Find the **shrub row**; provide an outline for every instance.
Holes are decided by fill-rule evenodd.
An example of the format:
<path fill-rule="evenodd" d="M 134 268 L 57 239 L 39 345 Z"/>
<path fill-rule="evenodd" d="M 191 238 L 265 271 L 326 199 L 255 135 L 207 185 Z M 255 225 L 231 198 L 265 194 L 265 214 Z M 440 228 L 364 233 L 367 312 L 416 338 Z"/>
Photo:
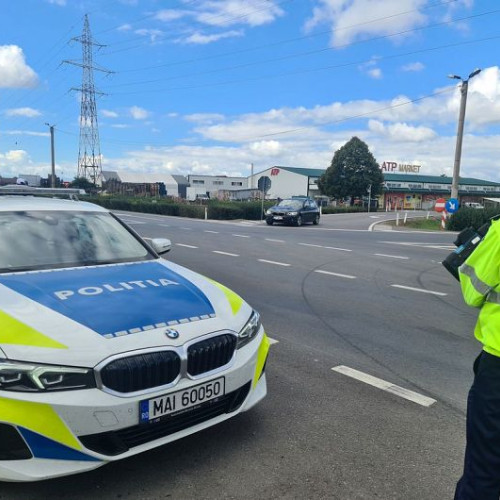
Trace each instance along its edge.
<path fill-rule="evenodd" d="M 500 210 L 496 208 L 478 209 L 464 207 L 459 209 L 456 213 L 452 214 L 448 220 L 446 226 L 448 230 L 460 231 L 468 227 L 472 227 L 477 229 L 493 217 L 499 215 Z"/>
<path fill-rule="evenodd" d="M 260 220 L 262 207 L 261 202 L 222 202 L 214 200 L 209 202 L 206 206 L 202 205 L 185 203 L 180 203 L 169 200 L 163 200 L 104 196 L 88 197 L 86 200 L 112 210 L 119 210 L 185 217 L 203 219 L 205 216 L 205 206 L 207 209 L 207 215 L 209 219 L 227 220 L 239 219 Z M 268 202 L 264 204 L 264 211 L 273 204 Z"/>
<path fill-rule="evenodd" d="M 323 207 L 322 209 L 322 213 L 325 214 L 348 213 L 363 212 L 367 212 L 367 208 L 359 206 L 341 206 L 343 207 L 337 206 L 338 207 L 333 206 L 329 206 L 327 207 Z"/>

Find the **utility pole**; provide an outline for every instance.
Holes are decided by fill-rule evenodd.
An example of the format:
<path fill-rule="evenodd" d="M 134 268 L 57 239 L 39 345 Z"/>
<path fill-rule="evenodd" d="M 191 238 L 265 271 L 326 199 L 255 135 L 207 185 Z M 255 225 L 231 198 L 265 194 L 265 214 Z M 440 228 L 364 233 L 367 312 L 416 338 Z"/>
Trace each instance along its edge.
<path fill-rule="evenodd" d="M 105 95 L 95 89 L 93 71 L 96 70 L 109 74 L 113 72 L 99 66 L 94 65 L 93 58 L 94 47 L 101 48 L 105 46 L 94 41 L 90 29 L 88 14 L 84 16 L 84 26 L 82 35 L 71 39 L 82 44 L 82 51 L 83 61 L 81 62 L 67 60 L 62 61 L 83 68 L 82 87 L 70 89 L 80 91 L 81 97 L 80 126 L 80 134 L 77 177 L 83 177 L 88 179 L 96 186 L 101 182 L 102 176 L 101 155 L 97 117 L 96 94 L 101 95 Z"/>
<path fill-rule="evenodd" d="M 469 80 L 481 72 L 481 69 L 475 69 L 468 77 L 465 81 L 459 76 L 454 74 L 448 75 L 449 78 L 461 80 L 461 84 L 460 88 L 461 96 L 459 116 L 457 134 L 452 182 L 451 191 L 451 198 L 458 199 L 459 179 L 462 148 L 464 125 Z"/>
<path fill-rule="evenodd" d="M 51 139 L 51 187 L 55 189 L 55 178 L 56 180 L 55 171 L 55 154 L 54 133 L 54 125 L 50 125 L 49 123 L 45 123 L 45 125 L 49 126 Z"/>

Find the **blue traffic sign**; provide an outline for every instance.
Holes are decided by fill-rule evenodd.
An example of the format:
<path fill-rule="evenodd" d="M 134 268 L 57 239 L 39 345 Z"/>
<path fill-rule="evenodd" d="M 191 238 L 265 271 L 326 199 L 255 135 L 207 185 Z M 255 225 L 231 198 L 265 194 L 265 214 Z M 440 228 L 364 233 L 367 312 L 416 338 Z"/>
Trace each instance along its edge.
<path fill-rule="evenodd" d="M 459 202 L 458 199 L 454 198 L 450 198 L 450 199 L 446 201 L 445 208 L 448 213 L 454 213 L 458 210 L 459 206 Z"/>

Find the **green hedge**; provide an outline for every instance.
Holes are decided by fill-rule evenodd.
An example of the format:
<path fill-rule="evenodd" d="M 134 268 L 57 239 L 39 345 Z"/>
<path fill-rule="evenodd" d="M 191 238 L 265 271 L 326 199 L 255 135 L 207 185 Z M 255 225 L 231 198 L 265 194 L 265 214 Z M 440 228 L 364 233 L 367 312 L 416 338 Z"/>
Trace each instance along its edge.
<path fill-rule="evenodd" d="M 169 200 L 125 197 L 99 196 L 84 198 L 88 201 L 102 206 L 111 210 L 119 210 L 175 216 L 204 219 L 205 215 L 205 208 L 207 208 L 209 219 L 228 220 L 240 219 L 255 220 L 260 220 L 262 207 L 261 202 L 223 202 L 215 200 L 209 201 L 207 205 L 174 202 Z M 267 201 L 264 205 L 264 211 L 273 204 Z"/>
<path fill-rule="evenodd" d="M 451 215 L 447 222 L 446 228 L 449 230 L 460 231 L 468 227 L 478 228 L 495 216 L 499 214 L 500 210 L 496 208 L 478 209 L 464 207 L 461 208 L 455 213 Z"/>
<path fill-rule="evenodd" d="M 367 212 L 367 208 L 359 206 L 343 206 L 341 207 L 329 206 L 327 207 L 323 207 L 322 210 L 322 214 L 329 214 L 346 213 Z"/>

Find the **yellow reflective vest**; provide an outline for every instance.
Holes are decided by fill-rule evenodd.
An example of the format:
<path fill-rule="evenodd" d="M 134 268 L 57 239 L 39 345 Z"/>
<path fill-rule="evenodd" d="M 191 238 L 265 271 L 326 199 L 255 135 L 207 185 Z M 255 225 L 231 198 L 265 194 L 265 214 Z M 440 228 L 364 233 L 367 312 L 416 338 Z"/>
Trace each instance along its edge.
<path fill-rule="evenodd" d="M 493 221 L 485 237 L 473 252 L 459 269 L 459 274 L 462 292 L 465 302 L 471 306 L 481 308 L 474 333 L 476 338 L 483 344 L 483 349 L 489 353 L 500 357 L 500 220 Z"/>

